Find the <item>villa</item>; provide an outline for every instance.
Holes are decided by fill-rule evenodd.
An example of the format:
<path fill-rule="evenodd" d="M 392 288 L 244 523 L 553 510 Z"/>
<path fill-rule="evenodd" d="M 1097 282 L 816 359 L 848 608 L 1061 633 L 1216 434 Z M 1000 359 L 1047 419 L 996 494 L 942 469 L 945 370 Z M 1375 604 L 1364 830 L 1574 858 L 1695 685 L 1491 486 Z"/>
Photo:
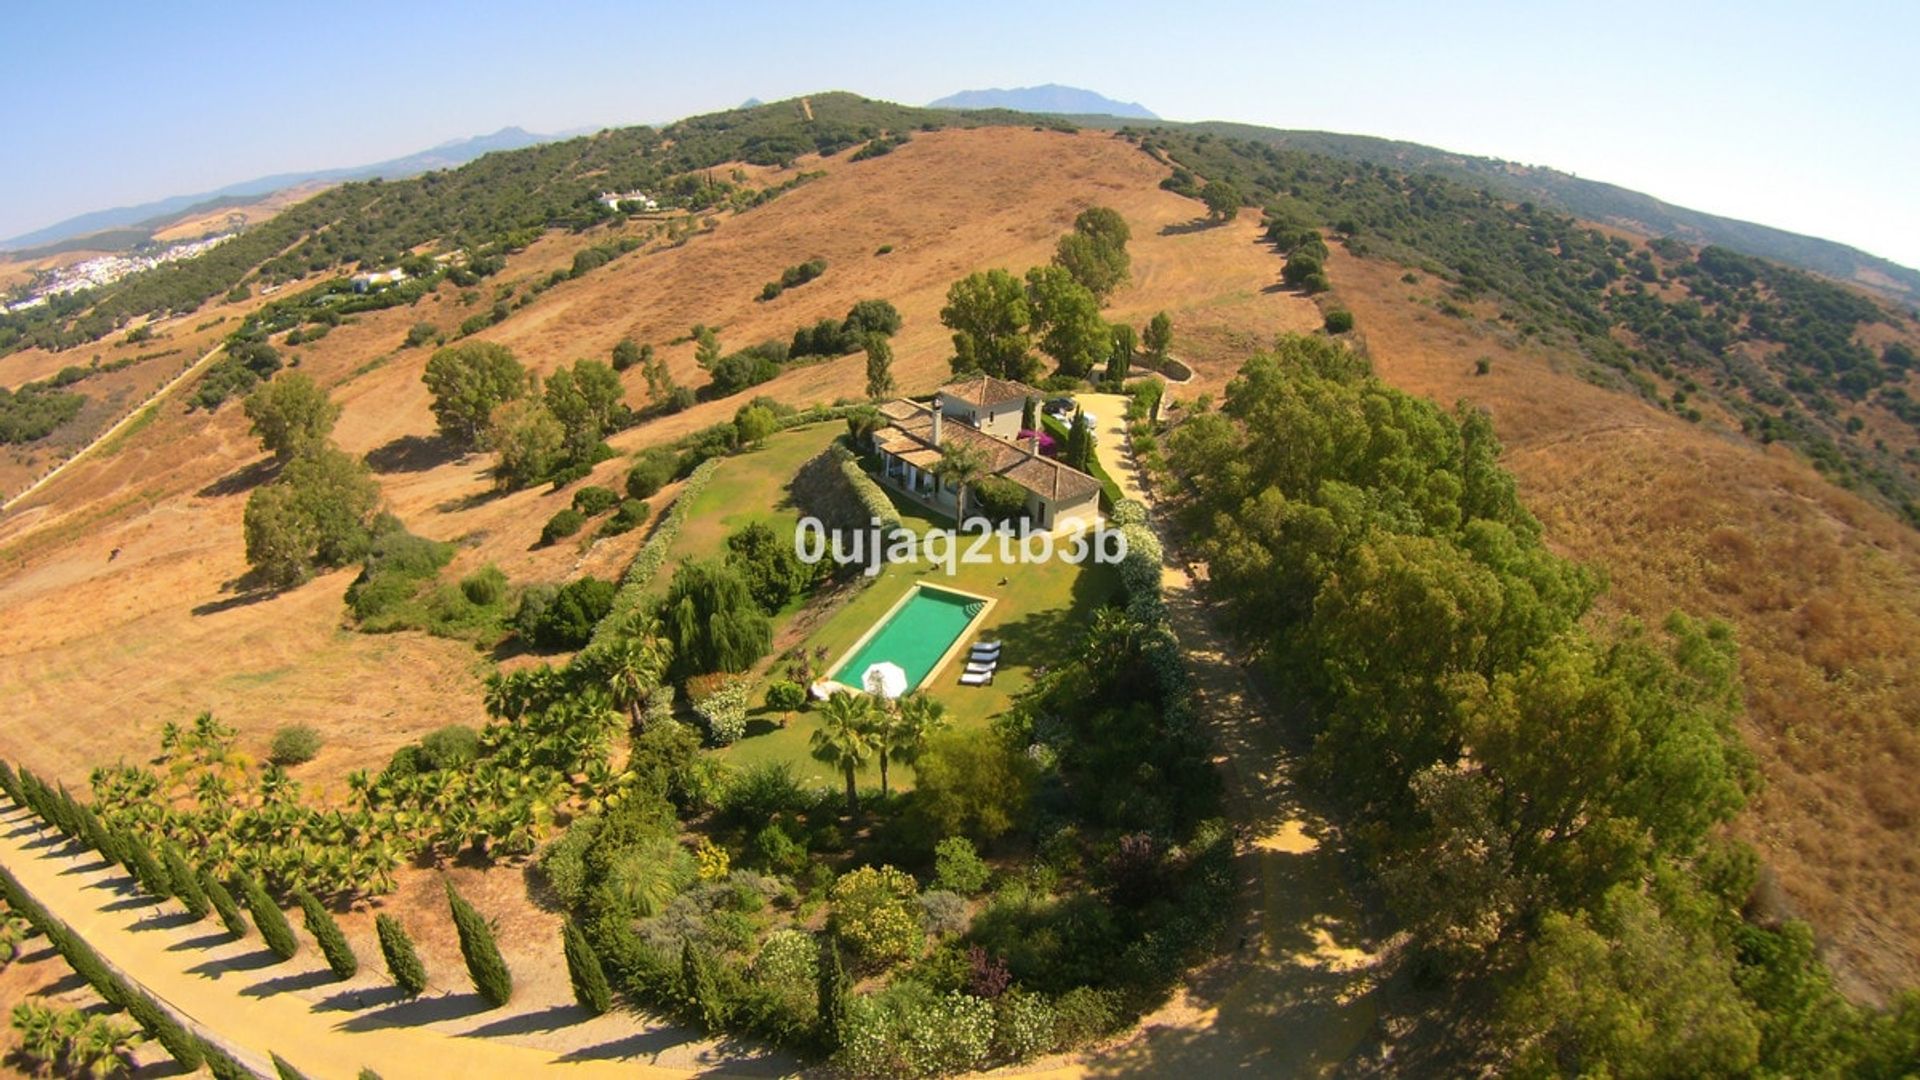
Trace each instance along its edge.
<path fill-rule="evenodd" d="M 959 487 L 936 478 L 934 470 L 947 446 L 958 444 L 979 449 L 985 460 L 984 473 L 1011 480 L 1026 492 L 1026 517 L 1035 528 L 1051 530 L 1073 520 L 1090 526 L 1098 520 L 1099 482 L 1092 476 L 1040 453 L 1038 437 L 1016 442 L 1026 401 L 1045 397 L 1042 391 L 1024 384 L 984 376 L 942 386 L 930 406 L 905 399 L 888 402 L 879 408 L 890 423 L 873 434 L 873 444 L 880 457 L 882 481 L 942 512 L 956 513 Z"/>

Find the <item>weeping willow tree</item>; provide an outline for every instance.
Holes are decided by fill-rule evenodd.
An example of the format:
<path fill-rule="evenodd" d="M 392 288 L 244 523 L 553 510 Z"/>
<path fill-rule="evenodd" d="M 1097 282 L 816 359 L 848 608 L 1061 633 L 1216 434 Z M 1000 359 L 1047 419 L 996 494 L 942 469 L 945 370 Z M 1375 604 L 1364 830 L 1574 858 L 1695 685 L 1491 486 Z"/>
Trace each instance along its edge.
<path fill-rule="evenodd" d="M 771 650 L 771 621 L 756 603 L 746 579 L 723 562 L 683 562 L 676 571 L 663 604 L 661 622 L 673 646 L 674 674 L 679 677 L 717 672 L 742 672 Z"/>

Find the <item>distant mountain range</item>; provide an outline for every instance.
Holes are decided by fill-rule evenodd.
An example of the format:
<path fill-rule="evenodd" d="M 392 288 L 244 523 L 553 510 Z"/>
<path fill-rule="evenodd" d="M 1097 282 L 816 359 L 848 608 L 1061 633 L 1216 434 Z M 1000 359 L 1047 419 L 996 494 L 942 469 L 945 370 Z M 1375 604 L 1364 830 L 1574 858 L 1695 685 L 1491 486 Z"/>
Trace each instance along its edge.
<path fill-rule="evenodd" d="M 1223 122 L 1167 123 L 1168 127 L 1190 129 L 1415 172 L 1436 173 L 1489 189 L 1514 201 L 1527 200 L 1648 237 L 1671 236 L 1696 244 L 1716 244 L 1846 281 L 1908 303 L 1920 301 L 1920 271 L 1842 244 L 1674 205 L 1631 190 L 1553 170 L 1374 137 L 1314 131 L 1286 130 Z M 306 183 L 408 177 L 432 170 L 463 165 L 491 152 L 520 149 L 596 130 L 590 127 L 546 136 L 510 126 L 488 135 L 446 143 L 418 153 L 370 165 L 267 176 L 207 192 L 86 214 L 0 242 L 0 250 L 30 256 L 63 249 L 126 250 L 149 238 L 155 230 L 186 214 L 248 203 L 270 193 Z M 1164 123 L 1140 104 L 1115 101 L 1089 90 L 1050 84 L 1040 87 L 962 91 L 936 101 L 929 107 L 960 110 L 993 110 L 1075 116 L 1091 126 L 1118 127 L 1137 121 Z M 741 108 L 750 112 L 765 108 L 751 98 Z M 816 108 L 834 96 L 815 95 Z"/>
<path fill-rule="evenodd" d="M 145 237 L 140 236 L 190 211 L 208 211 L 223 205 L 237 205 L 285 189 L 309 183 L 331 183 L 375 178 L 399 179 L 438 169 L 456 167 L 493 151 L 520 149 L 568 136 L 533 134 L 518 127 L 505 127 L 491 134 L 451 141 L 407 156 L 365 165 L 277 174 L 231 184 L 212 191 L 171 197 L 141 204 L 84 213 L 49 226 L 0 241 L 0 251 L 32 254 L 31 249 L 78 246 L 68 241 L 114 229 L 114 236 L 102 239 L 109 249 L 125 248 Z"/>
<path fill-rule="evenodd" d="M 1139 103 L 1117 101 L 1090 90 L 1054 84 L 1026 88 L 965 90 L 931 102 L 929 107 L 959 109 L 1006 109 L 1015 111 L 1064 115 L 1103 115 L 1134 119 L 1157 120 L 1158 116 Z"/>

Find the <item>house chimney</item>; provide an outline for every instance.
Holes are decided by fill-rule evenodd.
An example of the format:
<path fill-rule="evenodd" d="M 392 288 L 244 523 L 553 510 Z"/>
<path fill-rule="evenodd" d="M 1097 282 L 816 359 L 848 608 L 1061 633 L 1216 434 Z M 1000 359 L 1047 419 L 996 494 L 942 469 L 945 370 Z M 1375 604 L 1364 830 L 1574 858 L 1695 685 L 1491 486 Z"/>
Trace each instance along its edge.
<path fill-rule="evenodd" d="M 937 450 L 941 443 L 943 423 L 943 412 L 937 407 L 933 410 L 931 434 L 932 444 Z"/>

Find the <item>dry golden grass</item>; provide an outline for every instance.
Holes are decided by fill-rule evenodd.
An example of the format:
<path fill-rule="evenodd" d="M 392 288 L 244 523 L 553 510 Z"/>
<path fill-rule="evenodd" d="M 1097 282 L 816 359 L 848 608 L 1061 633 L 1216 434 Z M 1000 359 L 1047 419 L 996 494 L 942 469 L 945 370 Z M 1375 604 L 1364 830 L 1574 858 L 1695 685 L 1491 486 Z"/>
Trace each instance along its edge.
<path fill-rule="evenodd" d="M 306 720 L 327 733 L 328 749 L 298 776 L 335 785 L 348 769 L 379 766 L 397 745 L 448 722 L 478 722 L 481 656 L 465 645 L 409 633 L 373 638 L 342 629 L 348 570 L 261 602 L 239 603 L 232 586 L 245 570 L 239 522 L 250 485 L 266 475 L 238 407 L 191 414 L 175 399 L 116 453 L 82 461 L 0 521 L 0 605 L 17 618 L 0 641 L 0 691 L 24 706 L 0 736 L 0 754 L 74 781 L 95 761 L 150 754 L 158 723 L 210 708 L 242 730 L 243 748 L 261 754 L 276 726 Z M 1115 313 L 1138 323 L 1164 307 L 1185 327 L 1238 326 L 1261 340 L 1318 318 L 1300 298 L 1262 292 L 1277 267 L 1251 220 L 1194 232 L 1160 230 L 1190 222 L 1198 205 L 1157 189 L 1162 167 L 1110 136 L 1006 131 L 928 133 L 882 159 L 800 164 L 829 174 L 672 249 L 655 245 L 552 289 L 481 336 L 506 343 L 540 372 L 582 356 L 604 357 L 623 334 L 658 345 L 687 385 L 701 383 L 690 344 L 668 345 L 698 321 L 717 325 L 730 348 L 778 336 L 872 296 L 892 300 L 907 319 L 896 343 L 895 375 L 905 390 L 927 390 L 946 378 L 949 340 L 936 318 L 949 282 L 976 268 L 1041 263 L 1077 212 L 1096 201 L 1117 207 L 1133 225 L 1136 283 L 1116 296 Z M 335 440 L 360 454 L 434 430 L 420 373 L 431 349 L 398 350 L 408 327 L 423 319 L 448 328 L 492 302 L 495 288 L 544 278 L 602 235 L 547 237 L 514 258 L 469 307 L 450 286 L 414 307 L 371 313 L 287 354 L 344 406 Z M 541 524 L 572 496 L 541 489 L 493 497 L 482 456 L 380 476 L 386 503 L 420 534 L 463 542 L 454 573 L 494 561 L 517 582 L 619 574 L 642 540 L 641 531 L 590 546 L 535 547 Z M 795 369 L 756 391 L 799 404 L 861 394 L 865 367 L 854 357 Z M 628 450 L 731 417 L 739 399 L 703 405 L 615 437 Z M 825 276 L 768 304 L 755 301 L 762 282 L 815 253 L 830 261 Z M 26 353 L 0 361 L 0 374 L 58 369 L 75 355 Z M 225 308 L 216 307 L 160 329 L 174 347 Z M 624 463 L 603 463 L 590 481 L 620 487 Z M 639 401 L 640 377 L 629 373 L 629 395 Z M 231 319 L 195 341 L 232 329 Z"/>
<path fill-rule="evenodd" d="M 1920 541 L 1876 509 L 1828 484 L 1784 450 L 1761 451 L 1709 420 L 1697 427 L 1580 379 L 1573 357 L 1505 346 L 1498 331 L 1436 313 L 1431 282 L 1405 285 L 1398 265 L 1350 259 L 1336 249 L 1330 264 L 1338 303 L 1351 309 L 1385 379 L 1446 403 L 1465 396 L 1493 409 L 1524 493 L 1559 550 L 1609 570 L 1608 611 L 1658 617 L 1675 606 L 1732 619 L 1745 646 L 1751 738 L 1770 785 L 1740 827 L 1764 852 L 1793 902 L 1819 928 L 1850 990 L 1868 997 L 1920 981 L 1920 871 L 1912 841 L 1920 810 L 1912 785 L 1920 643 Z M 259 453 L 237 408 L 190 415 L 175 401 L 115 454 L 81 463 L 0 522 L 0 690 L 14 706 L 0 753 L 72 782 L 93 762 L 149 753 L 157 724 L 210 707 L 243 730 L 243 747 L 258 754 L 277 725 L 304 719 L 326 732 L 328 750 L 295 774 L 324 788 L 432 727 L 479 718 L 480 655 L 465 645 L 409 634 L 372 638 L 341 629 L 346 571 L 261 603 L 237 604 L 227 586 L 245 570 L 238 522 Z M 829 174 L 672 249 L 655 245 L 550 290 L 481 337 L 505 343 L 540 372 L 582 356 L 603 357 L 622 335 L 657 345 L 684 384 L 703 382 L 683 337 L 696 321 L 717 325 L 728 348 L 779 336 L 870 296 L 892 300 L 907 321 L 895 344 L 895 379 L 910 393 L 944 381 L 950 341 L 936 318 L 949 282 L 971 270 L 1041 263 L 1078 210 L 1096 202 L 1118 208 L 1133 228 L 1134 277 L 1107 314 L 1138 324 L 1164 308 L 1198 377 L 1180 396 L 1219 391 L 1247 354 L 1281 332 L 1319 326 L 1315 304 L 1269 288 L 1280 266 L 1253 219 L 1189 230 L 1199 205 L 1157 189 L 1162 168 L 1111 136 L 1000 130 L 927 133 L 881 159 L 803 161 Z M 364 454 L 433 428 L 420 372 L 431 349 L 396 350 L 408 327 L 423 318 L 447 329 L 491 303 L 496 287 L 542 279 L 602 234 L 546 237 L 521 254 L 466 307 L 450 287 L 410 308 L 368 314 L 292 354 L 345 408 L 335 438 Z M 492 560 L 519 582 L 619 572 L 642 534 L 590 546 L 533 547 L 541 525 L 571 493 L 491 496 L 482 458 L 381 475 L 385 500 L 417 533 L 464 542 L 456 572 Z M 865 371 L 858 357 L 793 369 L 757 390 L 797 405 L 861 394 Z M 530 938 L 550 932 L 550 919 L 527 907 L 517 874 L 463 882 Z M 738 400 L 711 403 L 615 437 L 626 451 L 731 417 Z M 783 267 L 816 254 L 830 262 L 824 277 L 764 304 L 754 297 Z M 54 371 L 77 356 L 28 354 L 0 359 L 0 381 L 12 383 Z M 231 309 L 217 307 L 162 328 L 185 351 L 231 327 L 191 328 Z M 438 896 L 410 877 L 394 905 L 432 907 Z M 618 487 L 623 462 L 604 463 L 591 481 Z M 1472 375 L 1480 355 L 1494 358 L 1490 376 Z"/>
<path fill-rule="evenodd" d="M 104 366 L 123 360 L 134 360 L 127 368 L 90 377 L 72 389 L 89 399 L 76 420 L 44 439 L 26 446 L 0 446 L 0 495 L 11 497 L 128 413 L 232 331 L 246 314 L 266 302 L 257 296 L 236 304 L 216 301 L 191 314 L 151 321 L 152 339 L 129 344 L 120 333 L 83 347 L 57 352 L 31 348 L 0 357 L 0 385 L 11 389 L 27 382 L 47 378 L 70 366 L 90 367 L 96 359 Z"/>
<path fill-rule="evenodd" d="M 1464 398 L 1491 409 L 1526 502 L 1544 521 L 1548 542 L 1565 554 L 1604 568 L 1612 580 L 1600 614 L 1657 620 L 1675 607 L 1728 619 L 1739 631 L 1748 704 L 1745 732 L 1765 774 L 1766 788 L 1738 826 L 1779 877 L 1793 906 L 1816 927 L 1848 991 L 1868 1000 L 1920 982 L 1920 855 L 1913 841 L 1920 822 L 1920 787 L 1911 780 L 1920 752 L 1920 538 L 1875 506 L 1830 484 L 1785 448 L 1758 448 L 1721 415 L 1694 426 L 1628 396 L 1596 388 L 1579 377 L 1574 357 L 1504 346 L 1498 331 L 1442 315 L 1416 300 L 1432 296 L 1433 282 L 1405 285 L 1395 264 L 1349 258 L 1336 249 L 1330 267 L 1339 303 L 1353 310 L 1379 373 L 1393 384 L 1447 403 Z M 1492 374 L 1474 376 L 1474 359 L 1492 356 Z"/>
<path fill-rule="evenodd" d="M 288 207 L 315 195 L 331 186 L 327 183 L 315 182 L 295 186 L 272 193 L 253 202 L 184 215 L 154 233 L 154 240 L 163 243 L 197 239 L 207 234 L 229 231 L 237 217 L 247 227 L 262 225 Z"/>

